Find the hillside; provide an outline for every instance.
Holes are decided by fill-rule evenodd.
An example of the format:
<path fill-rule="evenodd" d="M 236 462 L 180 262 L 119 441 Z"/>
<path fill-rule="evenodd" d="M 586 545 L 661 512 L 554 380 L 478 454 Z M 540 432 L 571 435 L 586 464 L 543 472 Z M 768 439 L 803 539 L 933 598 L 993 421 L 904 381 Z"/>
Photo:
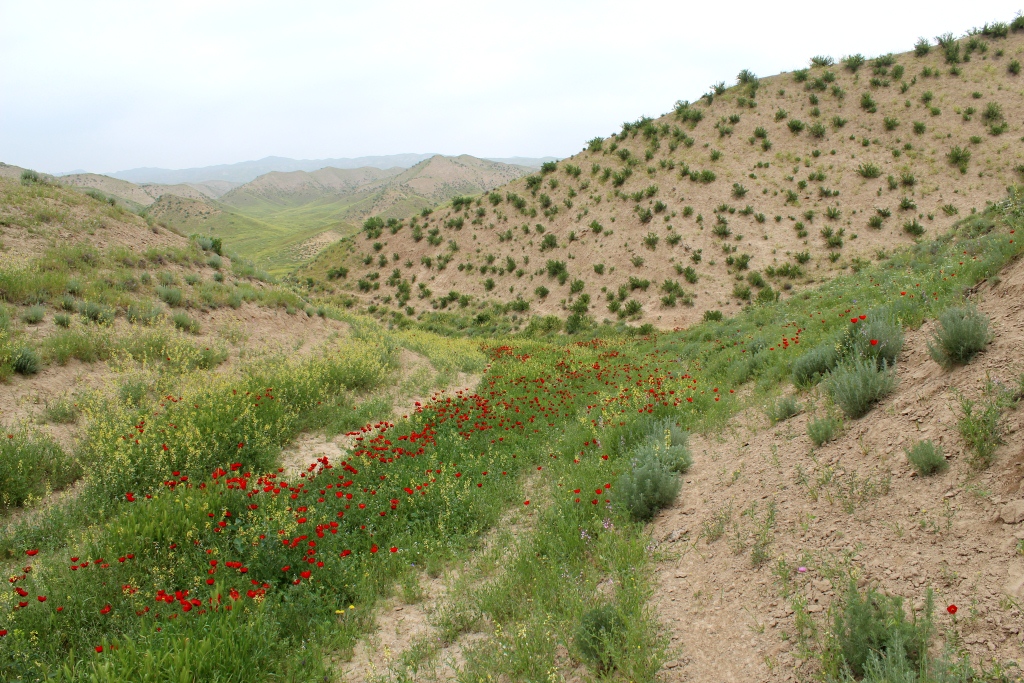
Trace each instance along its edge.
<path fill-rule="evenodd" d="M 275 274 L 284 274 L 332 242 L 354 233 L 367 216 L 376 214 L 404 218 L 458 195 L 484 192 L 528 173 L 530 169 L 463 155 L 458 157 L 434 156 L 408 169 L 394 168 L 386 171 L 371 167 L 352 169 L 326 168 L 311 172 L 269 173 L 226 193 L 217 200 L 196 202 L 167 198 L 151 207 L 150 215 L 186 234 L 198 231 L 221 237 L 242 255 L 255 260 Z"/>
<path fill-rule="evenodd" d="M 863 265 L 921 237 L 944 233 L 954 221 L 985 205 L 1019 179 L 1022 98 L 1019 72 L 1024 36 L 1015 31 L 1007 37 L 976 35 L 900 54 L 843 59 L 815 58 L 809 68 L 762 79 L 744 71 L 734 87 L 719 86 L 696 104 L 679 103 L 671 114 L 627 124 L 612 138 L 592 140 L 583 152 L 459 207 L 449 207 L 383 232 L 376 230 L 328 250 L 300 273 L 386 310 L 398 298 L 408 314 L 445 306 L 454 298 L 528 302 L 531 313 L 568 316 L 573 305 L 598 320 L 626 318 L 670 329 L 700 320 L 705 310 L 734 311 L 752 300 L 769 300 Z M 415 300 L 397 293 L 412 284 L 433 293 Z M 348 277 L 331 281 L 340 268 Z"/>

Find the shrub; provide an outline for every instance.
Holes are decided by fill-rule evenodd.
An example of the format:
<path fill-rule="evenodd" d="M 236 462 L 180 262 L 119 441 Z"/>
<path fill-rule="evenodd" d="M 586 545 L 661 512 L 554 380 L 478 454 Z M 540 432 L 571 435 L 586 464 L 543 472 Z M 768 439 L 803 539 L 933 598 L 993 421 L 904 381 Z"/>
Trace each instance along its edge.
<path fill-rule="evenodd" d="M 636 521 L 650 521 L 659 510 L 672 504 L 678 494 L 681 484 L 678 476 L 662 460 L 654 449 L 641 449 L 634 459 L 630 470 L 619 477 L 615 490 L 616 502 Z"/>
<path fill-rule="evenodd" d="M 806 386 L 818 382 L 827 373 L 837 366 L 840 360 L 839 353 L 834 342 L 825 342 L 798 357 L 792 367 L 792 375 L 794 383 L 799 386 Z"/>
<path fill-rule="evenodd" d="M 772 425 L 790 418 L 798 414 L 802 408 L 793 396 L 786 396 L 769 405 L 766 410 L 767 415 Z"/>
<path fill-rule="evenodd" d="M 40 435 L 31 435 L 17 430 L 7 438 L 0 439 L 0 510 L 7 510 L 41 498 L 50 491 L 63 488 L 81 476 L 82 471 L 77 462 L 65 454 L 57 443 L 48 437 Z"/>
<path fill-rule="evenodd" d="M 825 656 L 825 662 L 832 660 L 834 668 L 842 670 L 844 664 L 853 675 L 859 678 L 868 672 L 870 662 L 877 669 L 881 657 L 909 662 L 916 668 L 922 665 L 927 657 L 928 643 L 933 631 L 932 620 L 933 600 L 931 590 L 927 594 L 925 607 L 921 617 L 915 612 L 909 621 L 901 597 L 889 596 L 870 590 L 863 594 L 858 591 L 855 582 L 851 581 L 842 605 L 834 614 L 832 631 L 834 640 Z M 903 680 L 918 680 L 915 676 Z"/>
<path fill-rule="evenodd" d="M 155 289 L 157 294 L 160 299 L 170 306 L 179 306 L 182 300 L 182 294 L 181 290 L 176 288 L 163 286 L 159 286 Z"/>
<path fill-rule="evenodd" d="M 961 416 L 957 424 L 958 430 L 971 452 L 969 463 L 975 469 L 983 469 L 989 466 L 994 458 L 996 447 L 1002 443 L 1001 415 L 1002 407 L 1000 397 L 979 402 L 968 399 L 961 394 L 958 398 Z"/>
<path fill-rule="evenodd" d="M 926 133 L 926 124 L 923 122 L 913 122 L 913 130 L 915 134 L 920 135 Z"/>
<path fill-rule="evenodd" d="M 1007 66 L 1007 70 L 1010 74 L 1015 75 L 1019 75 L 1021 71 L 1021 62 L 1015 59 L 1009 62 Z"/>
<path fill-rule="evenodd" d="M 127 310 L 127 317 L 130 322 L 140 324 L 151 324 L 156 321 L 160 314 L 160 309 L 152 304 L 146 303 L 132 303 Z"/>
<path fill-rule="evenodd" d="M 38 373 L 41 367 L 41 360 L 37 352 L 30 347 L 25 346 L 17 350 L 12 357 L 12 366 L 14 371 L 22 375 L 28 376 Z"/>
<path fill-rule="evenodd" d="M 702 318 L 704 322 L 709 322 L 720 321 L 723 319 L 723 315 L 721 311 L 717 310 L 705 310 Z"/>
<path fill-rule="evenodd" d="M 868 319 L 856 325 L 851 325 L 848 332 L 850 345 L 859 357 L 873 360 L 878 368 L 893 366 L 904 344 L 904 336 L 902 328 L 898 321 L 891 316 L 879 313 L 870 315 Z"/>
<path fill-rule="evenodd" d="M 863 109 L 870 113 L 875 113 L 877 110 L 877 104 L 874 100 L 870 93 L 865 92 L 862 95 L 860 103 Z"/>
<path fill-rule="evenodd" d="M 40 323 L 45 318 L 45 308 L 40 305 L 33 305 L 26 309 L 21 316 L 22 321 L 28 324 L 32 325 Z"/>
<path fill-rule="evenodd" d="M 71 319 L 69 315 L 65 313 L 59 313 L 54 315 L 54 323 L 59 327 L 65 328 L 69 327 L 71 323 Z"/>
<path fill-rule="evenodd" d="M 808 423 L 807 430 L 808 435 L 814 445 L 819 446 L 832 440 L 837 436 L 841 428 L 842 424 L 840 419 L 830 415 L 825 417 L 812 420 Z"/>
<path fill-rule="evenodd" d="M 919 57 L 926 56 L 930 51 L 931 47 L 930 42 L 927 38 L 921 37 L 915 44 L 914 49 L 915 55 Z"/>
<path fill-rule="evenodd" d="M 908 460 L 921 476 L 928 476 L 948 470 L 948 464 L 945 459 L 941 447 L 935 445 L 931 440 L 925 440 L 917 443 L 905 452 Z"/>
<path fill-rule="evenodd" d="M 822 138 L 826 135 L 827 131 L 824 125 L 819 122 L 815 122 L 809 129 L 809 132 L 813 137 L 818 138 Z"/>
<path fill-rule="evenodd" d="M 844 57 L 841 61 L 844 67 L 848 70 L 855 73 L 866 61 L 865 57 L 861 54 L 856 54 Z"/>
<path fill-rule="evenodd" d="M 200 331 L 200 326 L 198 322 L 183 312 L 174 313 L 171 319 L 175 327 L 191 334 L 198 334 Z"/>
<path fill-rule="evenodd" d="M 582 615 L 575 634 L 575 640 L 582 659 L 595 669 L 599 674 L 615 669 L 615 652 L 626 630 L 626 624 L 613 606 L 606 605 L 589 610 Z"/>
<path fill-rule="evenodd" d="M 898 119 L 894 117 L 884 117 L 883 122 L 884 126 L 887 131 L 893 131 L 898 127 L 899 123 Z"/>
<path fill-rule="evenodd" d="M 917 219 L 904 224 L 903 228 L 904 232 L 914 237 L 919 237 L 924 234 L 925 230 L 923 226 L 919 223 Z"/>
<path fill-rule="evenodd" d="M 788 121 L 787 125 L 790 131 L 795 134 L 799 134 L 805 128 L 805 124 L 797 119 L 792 119 Z"/>
<path fill-rule="evenodd" d="M 967 148 L 963 148 L 959 146 L 954 146 L 947 154 L 947 159 L 950 164 L 957 167 L 961 173 L 966 173 L 967 167 L 971 158 L 971 151 Z"/>
<path fill-rule="evenodd" d="M 878 178 L 881 174 L 881 170 L 877 165 L 870 163 L 863 163 L 857 169 L 857 173 L 863 177 L 863 178 L 870 179 Z"/>
<path fill-rule="evenodd" d="M 940 314 L 938 325 L 928 346 L 929 353 L 933 359 L 945 368 L 966 364 L 978 353 L 983 350 L 990 340 L 989 325 L 988 318 L 972 305 L 947 308 Z"/>
<path fill-rule="evenodd" d="M 873 404 L 888 395 L 896 386 L 897 378 L 893 369 L 883 362 L 882 368 L 874 360 L 858 358 L 841 364 L 831 372 L 826 382 L 827 391 L 833 400 L 847 416 L 856 419 L 867 413 Z"/>

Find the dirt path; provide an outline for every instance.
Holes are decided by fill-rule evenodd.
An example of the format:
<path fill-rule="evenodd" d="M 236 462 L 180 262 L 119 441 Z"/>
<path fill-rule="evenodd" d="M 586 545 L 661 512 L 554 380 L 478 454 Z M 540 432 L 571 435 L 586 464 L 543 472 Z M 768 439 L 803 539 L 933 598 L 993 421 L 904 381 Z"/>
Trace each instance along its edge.
<path fill-rule="evenodd" d="M 956 425 L 959 414 L 953 390 L 978 399 L 987 380 L 1011 387 L 1024 371 L 1024 262 L 1005 270 L 998 286 L 983 285 L 974 299 L 991 320 L 995 341 L 968 366 L 947 373 L 929 358 L 926 347 L 934 322 L 908 334 L 897 368 L 901 382 L 896 391 L 863 419 L 848 422 L 841 438 L 815 449 L 806 434 L 810 406 L 821 397 L 800 396 L 805 412 L 772 428 L 760 406 L 739 414 L 718 438 L 696 437 L 691 441 L 695 462 L 676 505 L 656 518 L 652 533 L 669 558 L 659 564 L 659 583 L 653 601 L 679 654 L 663 671 L 665 681 L 781 681 L 809 679 L 813 664 L 800 659 L 792 601 L 783 598 L 782 576 L 806 602 L 806 612 L 821 625 L 830 604 L 845 588 L 845 576 L 899 596 L 920 610 L 927 587 L 935 589 L 939 632 L 951 623 L 944 606 L 955 603 L 960 609 L 956 626 L 973 656 L 984 661 L 1024 661 L 1024 558 L 1016 550 L 1024 525 L 1003 523 L 999 516 L 1006 502 L 1024 500 L 1024 410 L 1010 411 L 1005 420 L 1005 439 L 992 466 L 979 474 L 971 471 Z M 925 438 L 941 444 L 952 467 L 945 473 L 921 479 L 910 467 L 902 450 Z M 752 554 L 772 503 L 776 514 L 764 564 L 755 568 Z"/>

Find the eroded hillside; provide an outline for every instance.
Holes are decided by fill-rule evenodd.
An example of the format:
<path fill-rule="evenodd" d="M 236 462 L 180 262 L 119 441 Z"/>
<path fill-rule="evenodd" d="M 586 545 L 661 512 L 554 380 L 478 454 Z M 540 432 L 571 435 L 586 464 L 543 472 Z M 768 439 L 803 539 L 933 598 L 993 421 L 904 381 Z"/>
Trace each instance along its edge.
<path fill-rule="evenodd" d="M 868 263 L 920 237 L 944 233 L 955 220 L 981 208 L 1019 179 L 1022 99 L 1019 73 L 1024 37 L 1014 32 L 1005 37 L 978 35 L 911 52 L 874 58 L 816 59 L 810 68 L 762 79 L 744 71 L 737 86 L 721 87 L 694 104 L 679 103 L 671 114 L 627 124 L 612 138 L 591 141 L 582 153 L 479 197 L 402 222 L 389 222 L 328 250 L 302 272 L 330 288 L 356 295 L 384 311 L 404 311 L 404 315 L 491 299 L 537 314 L 587 314 L 598 321 L 626 318 L 670 328 L 699 321 L 705 310 L 733 310 L 753 299 L 768 300 Z"/>

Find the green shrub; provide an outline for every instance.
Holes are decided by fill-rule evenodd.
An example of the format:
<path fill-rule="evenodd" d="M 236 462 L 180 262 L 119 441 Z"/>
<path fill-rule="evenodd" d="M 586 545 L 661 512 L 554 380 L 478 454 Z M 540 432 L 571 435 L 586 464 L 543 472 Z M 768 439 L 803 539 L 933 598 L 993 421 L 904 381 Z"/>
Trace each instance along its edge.
<path fill-rule="evenodd" d="M 54 315 L 54 323 L 59 327 L 64 328 L 68 328 L 71 323 L 71 318 L 68 314 L 64 313 L 59 313 Z"/>
<path fill-rule="evenodd" d="M 22 431 L 7 431 L 0 440 L 0 510 L 7 510 L 40 499 L 50 491 L 63 488 L 81 476 L 82 472 L 77 462 L 65 454 L 56 442 L 45 436 L 28 434 Z"/>
<path fill-rule="evenodd" d="M 157 296 L 163 301 L 170 306 L 177 306 L 181 304 L 182 298 L 182 293 L 180 289 L 164 286 L 158 286 L 156 289 Z"/>
<path fill-rule="evenodd" d="M 619 477 L 616 484 L 615 493 L 616 503 L 635 520 L 644 522 L 651 520 L 658 511 L 672 504 L 678 494 L 681 484 L 679 478 L 653 448 L 644 448 L 636 453 L 630 470 Z"/>
<path fill-rule="evenodd" d="M 717 310 L 706 310 L 704 313 L 702 318 L 704 322 L 709 322 L 720 321 L 723 319 L 723 315 L 721 311 Z"/>
<path fill-rule="evenodd" d="M 198 322 L 183 312 L 174 313 L 171 319 L 175 327 L 191 334 L 198 334 L 200 331 L 200 326 Z"/>
<path fill-rule="evenodd" d="M 109 324 L 113 322 L 115 316 L 113 311 L 107 307 L 94 302 L 84 302 L 78 305 L 78 310 L 83 317 L 92 322 L 99 324 Z"/>
<path fill-rule="evenodd" d="M 886 366 L 891 367 L 895 362 L 902 349 L 904 342 L 903 328 L 893 316 L 880 312 L 869 315 L 867 319 L 855 325 L 851 325 L 848 332 L 848 338 L 853 349 L 860 357 L 874 360 L 878 367 Z"/>
<path fill-rule="evenodd" d="M 954 146 L 947 154 L 947 159 L 950 164 L 957 167 L 963 175 L 966 171 L 971 158 L 971 153 L 970 149 L 958 146 Z"/>
<path fill-rule="evenodd" d="M 929 353 L 933 359 L 945 368 L 966 364 L 978 353 L 983 350 L 990 340 L 989 323 L 987 317 L 971 304 L 963 306 L 951 307 L 942 312 L 939 317 L 938 325 L 928 346 Z"/>
<path fill-rule="evenodd" d="M 767 406 L 766 413 L 772 425 L 786 420 L 798 414 L 802 408 L 793 396 L 785 396 Z"/>
<path fill-rule="evenodd" d="M 958 399 L 961 415 L 957 424 L 958 430 L 971 451 L 969 462 L 974 469 L 984 469 L 990 465 L 994 457 L 997 446 L 1002 443 L 1002 428 L 1001 424 L 1002 406 L 998 399 L 991 399 L 980 402 L 975 402 L 959 394 Z"/>
<path fill-rule="evenodd" d="M 936 446 L 931 440 L 925 440 L 917 443 L 905 452 L 908 460 L 921 476 L 927 476 L 948 470 L 948 464 L 945 460 L 941 446 Z"/>
<path fill-rule="evenodd" d="M 616 651 L 622 641 L 626 628 L 625 622 L 612 605 L 606 605 L 589 610 L 583 614 L 575 633 L 575 641 L 583 660 L 599 673 L 604 673 L 615 669 Z"/>
<path fill-rule="evenodd" d="M 42 322 L 45 316 L 45 308 L 40 305 L 33 305 L 26 309 L 22 314 L 21 318 L 26 324 L 33 325 Z"/>
<path fill-rule="evenodd" d="M 869 659 L 882 657 L 908 660 L 917 669 L 923 665 L 927 657 L 927 646 L 933 630 L 932 620 L 933 600 L 931 590 L 927 594 L 925 607 L 920 619 L 917 612 L 908 621 L 901 597 L 889 596 L 870 590 L 863 594 L 858 591 L 855 582 L 851 581 L 842 604 L 834 613 L 832 630 L 833 640 L 823 658 L 826 669 L 834 669 L 837 674 L 847 666 L 852 674 L 859 678 L 865 675 Z M 917 681 L 916 677 L 907 680 Z"/>
<path fill-rule="evenodd" d="M 12 364 L 13 370 L 19 374 L 27 376 L 37 374 L 41 368 L 41 360 L 37 352 L 30 347 L 24 346 L 14 352 L 12 359 Z"/>
<path fill-rule="evenodd" d="M 840 355 L 835 342 L 826 342 L 817 346 L 800 356 L 793 362 L 792 375 L 794 383 L 798 386 L 806 386 L 816 383 L 830 371 L 837 366 L 840 360 Z"/>
<path fill-rule="evenodd" d="M 160 309 L 148 303 L 134 303 L 129 305 L 127 312 L 127 317 L 130 322 L 142 324 L 151 324 L 157 320 L 160 315 Z"/>
<path fill-rule="evenodd" d="M 873 359 L 857 358 L 841 364 L 831 372 L 826 382 L 826 388 L 833 401 L 840 407 L 847 416 L 856 419 L 867 413 L 873 404 L 888 395 L 896 386 L 897 378 L 894 370 L 883 362 L 881 368 Z"/>
<path fill-rule="evenodd" d="M 881 175 L 881 170 L 876 164 L 866 163 L 861 165 L 856 169 L 858 174 L 867 179 L 872 179 L 877 178 Z"/>
<path fill-rule="evenodd" d="M 808 423 L 807 429 L 808 435 L 814 445 L 819 446 L 832 440 L 837 436 L 842 426 L 841 420 L 834 416 L 830 415 L 825 417 L 812 420 Z"/>

